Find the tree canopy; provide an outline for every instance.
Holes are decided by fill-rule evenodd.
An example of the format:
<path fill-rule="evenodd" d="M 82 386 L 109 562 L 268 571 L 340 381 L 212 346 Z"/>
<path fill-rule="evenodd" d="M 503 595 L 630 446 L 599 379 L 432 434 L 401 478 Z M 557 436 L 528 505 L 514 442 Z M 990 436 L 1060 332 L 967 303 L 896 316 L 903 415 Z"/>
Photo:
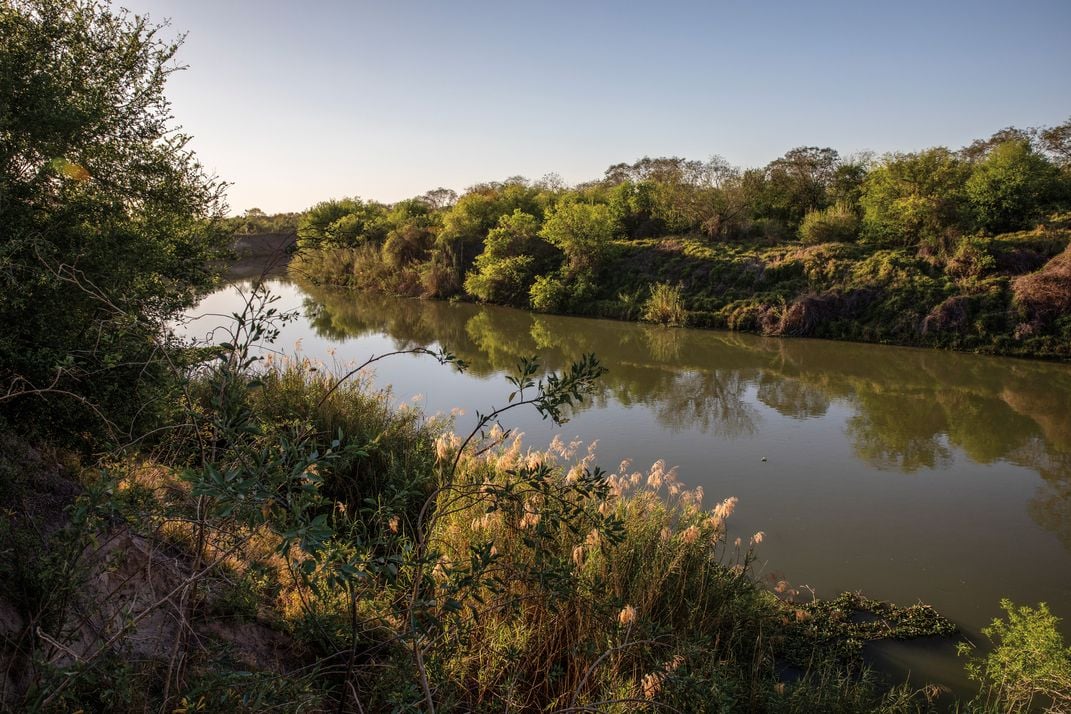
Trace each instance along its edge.
<path fill-rule="evenodd" d="M 12 420 L 40 407 L 41 401 L 13 395 L 48 388 L 71 403 L 49 412 L 56 419 L 86 419 L 85 405 L 93 403 L 124 432 L 131 426 L 132 395 L 159 384 L 143 366 L 168 321 L 212 281 L 211 261 L 225 245 L 220 220 L 224 212 L 223 184 L 207 173 L 188 148 L 189 137 L 174 129 L 164 89 L 167 78 L 179 68 L 174 59 L 179 43 L 162 39 L 163 28 L 135 15 L 86 0 L 11 0 L 0 5 L 0 223 L 0 323 L 0 393 L 9 395 L 0 408 Z"/>

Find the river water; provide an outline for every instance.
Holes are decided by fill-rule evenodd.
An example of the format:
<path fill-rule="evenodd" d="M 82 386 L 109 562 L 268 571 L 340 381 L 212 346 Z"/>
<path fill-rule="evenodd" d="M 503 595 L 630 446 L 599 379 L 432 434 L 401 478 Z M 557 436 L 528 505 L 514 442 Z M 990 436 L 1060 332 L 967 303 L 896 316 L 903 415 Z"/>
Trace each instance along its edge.
<path fill-rule="evenodd" d="M 374 383 L 392 387 L 395 402 L 415 402 L 429 414 L 462 409 L 455 428 L 467 433 L 478 411 L 505 404 L 510 387 L 504 378 L 521 357 L 537 355 L 547 369 L 560 369 L 584 353 L 593 351 L 608 370 L 598 396 L 558 429 L 531 411 L 510 411 L 504 425 L 522 431 L 529 446 L 544 447 L 555 434 L 597 443 L 598 462 L 612 472 L 624 458 L 643 470 L 659 459 L 678 467 L 683 483 L 703 486 L 708 505 L 731 495 L 741 499 L 730 525 L 730 539 L 763 530 L 767 535 L 760 549 L 761 574 L 813 588 L 819 597 L 854 589 L 901 605 L 924 601 L 955 621 L 970 640 L 984 642 L 978 630 L 998 614 L 1002 596 L 1022 604 L 1044 602 L 1063 620 L 1065 639 L 1071 630 L 1071 366 L 906 348 L 799 339 L 784 339 L 537 314 L 497 307 L 415 300 L 304 287 L 279 279 L 270 282 L 282 308 L 301 310 L 301 318 L 285 326 L 273 347 L 337 367 L 400 348 L 423 346 L 447 348 L 470 365 L 464 374 L 420 356 L 391 357 L 375 365 Z M 967 687 L 950 642 L 883 643 L 870 652 L 878 666 L 916 683 L 937 682 L 963 693 Z M 188 331 L 201 336 L 242 303 L 241 295 L 229 287 L 206 298 Z"/>

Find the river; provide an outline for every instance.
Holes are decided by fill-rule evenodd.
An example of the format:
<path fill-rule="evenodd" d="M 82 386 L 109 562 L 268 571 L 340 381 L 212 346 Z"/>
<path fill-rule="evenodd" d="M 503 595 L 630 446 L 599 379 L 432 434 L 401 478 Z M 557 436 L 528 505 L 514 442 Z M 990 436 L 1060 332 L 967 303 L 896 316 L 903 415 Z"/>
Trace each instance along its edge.
<path fill-rule="evenodd" d="M 301 310 L 301 318 L 285 326 L 273 347 L 339 368 L 372 355 L 414 346 L 445 347 L 470 365 L 462 374 L 420 355 L 393 357 L 375 364 L 374 384 L 392 387 L 395 402 L 414 402 L 430 414 L 462 409 L 455 428 L 466 433 L 478 412 L 505 403 L 510 388 L 503 376 L 524 356 L 538 355 L 545 368 L 558 370 L 584 353 L 593 351 L 608 370 L 597 396 L 560 429 L 531 412 L 511 411 L 504 425 L 522 431 L 529 446 L 544 447 L 555 434 L 597 443 L 598 461 L 611 471 L 625 458 L 639 470 L 659 459 L 679 468 L 683 483 L 703 486 L 708 505 L 731 495 L 741 500 L 730 526 L 730 538 L 763 530 L 759 573 L 811 588 L 821 597 L 852 589 L 901 604 L 925 601 L 956 622 L 971 641 L 985 641 L 978 630 L 999 614 L 1002 596 L 1026 605 L 1045 601 L 1062 621 L 1065 639 L 1071 630 L 1071 365 L 832 341 L 785 339 L 536 314 L 499 307 L 416 300 L 306 287 L 277 278 L 270 283 L 282 308 Z M 920 684 L 934 680 L 960 693 L 968 690 L 951 642 L 882 643 L 870 652 L 878 666 Z M 200 336 L 241 304 L 239 293 L 229 287 L 206 298 L 187 331 Z"/>

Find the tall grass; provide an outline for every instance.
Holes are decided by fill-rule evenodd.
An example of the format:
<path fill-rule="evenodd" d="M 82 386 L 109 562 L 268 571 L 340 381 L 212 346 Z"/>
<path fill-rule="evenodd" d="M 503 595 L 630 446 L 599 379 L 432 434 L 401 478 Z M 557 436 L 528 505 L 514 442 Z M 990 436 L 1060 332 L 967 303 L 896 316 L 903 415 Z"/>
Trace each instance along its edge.
<path fill-rule="evenodd" d="M 683 326 L 687 318 L 687 312 L 684 306 L 681 285 L 673 286 L 666 283 L 657 283 L 652 287 L 650 296 L 643 306 L 642 320 L 667 325 Z"/>

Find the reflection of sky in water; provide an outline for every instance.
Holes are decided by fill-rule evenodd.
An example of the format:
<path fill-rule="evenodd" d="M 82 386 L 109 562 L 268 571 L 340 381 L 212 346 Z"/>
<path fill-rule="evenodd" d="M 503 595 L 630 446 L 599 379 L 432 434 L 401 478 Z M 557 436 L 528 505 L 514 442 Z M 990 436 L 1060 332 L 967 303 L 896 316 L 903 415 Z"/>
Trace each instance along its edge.
<path fill-rule="evenodd" d="M 559 369 L 585 352 L 594 352 L 609 369 L 600 394 L 559 431 L 532 411 L 510 411 L 505 425 L 525 431 L 529 445 L 544 446 L 555 433 L 599 441 L 600 462 L 612 469 L 625 457 L 642 469 L 660 457 L 677 466 L 685 483 L 704 486 L 708 503 L 733 494 L 742 500 L 732 525 L 742 536 L 763 529 L 766 569 L 816 587 L 820 595 L 860 588 L 872 596 L 904 602 L 929 601 L 972 633 L 997 614 L 1001 596 L 1024 602 L 1047 601 L 1067 625 L 1071 614 L 1071 372 L 1069 366 L 919 350 L 808 340 L 779 340 L 710 331 L 677 330 L 617 322 L 539 315 L 514 310 L 316 290 L 308 300 L 296 285 L 275 283 L 282 308 L 306 308 L 312 316 L 284 327 L 276 346 L 288 353 L 299 338 L 303 355 L 339 366 L 411 345 L 444 346 L 472 365 L 463 375 L 426 357 L 400 356 L 375 364 L 375 384 L 393 386 L 396 402 L 416 400 L 430 414 L 464 408 L 457 430 L 470 429 L 475 411 L 503 404 L 510 388 L 501 376 L 523 356 L 538 354 L 548 368 Z M 207 297 L 201 312 L 228 313 L 236 308 L 233 291 Z M 956 662 L 925 666 L 935 672 L 959 670 Z M 207 319 L 190 326 L 191 334 L 203 333 L 212 322 Z"/>

